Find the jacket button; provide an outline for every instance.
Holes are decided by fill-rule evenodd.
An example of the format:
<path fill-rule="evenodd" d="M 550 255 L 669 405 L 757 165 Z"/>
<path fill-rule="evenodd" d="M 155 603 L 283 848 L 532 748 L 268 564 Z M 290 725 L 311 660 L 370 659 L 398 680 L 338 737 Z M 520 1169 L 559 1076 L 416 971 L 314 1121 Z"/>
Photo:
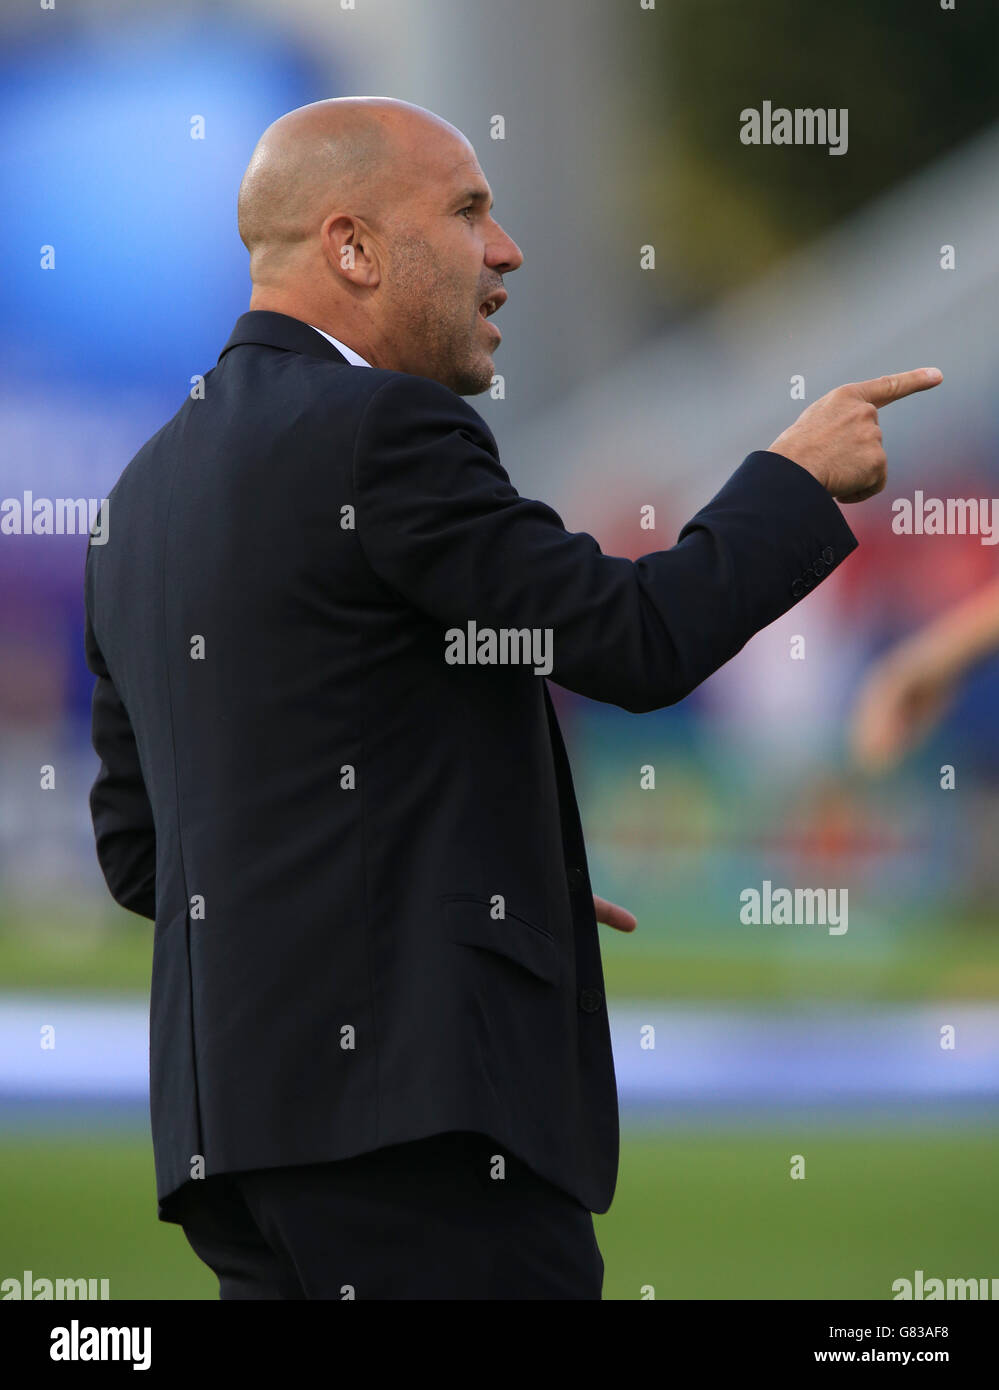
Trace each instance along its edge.
<path fill-rule="evenodd" d="M 827 566 L 831 566 L 834 560 L 835 556 L 833 548 L 831 546 L 827 546 L 822 553 L 822 558 Z"/>
<path fill-rule="evenodd" d="M 579 1006 L 582 1011 L 590 1014 L 595 1013 L 600 1009 L 603 1002 L 603 996 L 600 990 L 592 989 L 583 989 L 580 994 L 579 999 Z"/>
<path fill-rule="evenodd" d="M 805 586 L 802 578 L 797 578 L 793 583 L 791 587 L 791 593 L 794 598 L 798 598 L 802 597 L 805 591 Z"/>
<path fill-rule="evenodd" d="M 813 571 L 817 577 L 821 578 L 825 573 L 826 569 L 826 565 L 823 559 L 820 557 L 813 563 Z"/>

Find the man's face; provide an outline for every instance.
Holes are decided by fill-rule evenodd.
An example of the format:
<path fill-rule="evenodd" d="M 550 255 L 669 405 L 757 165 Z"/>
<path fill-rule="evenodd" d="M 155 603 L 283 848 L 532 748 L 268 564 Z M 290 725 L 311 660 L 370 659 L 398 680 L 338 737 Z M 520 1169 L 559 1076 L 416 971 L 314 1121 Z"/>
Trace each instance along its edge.
<path fill-rule="evenodd" d="M 501 277 L 520 266 L 524 256 L 491 215 L 492 196 L 471 148 L 462 137 L 432 130 L 414 153 L 388 233 L 383 285 L 386 336 L 390 338 L 399 369 L 435 379 L 461 395 L 475 395 L 489 388 L 494 373 L 493 354 L 502 336 L 488 317 L 506 297 Z"/>

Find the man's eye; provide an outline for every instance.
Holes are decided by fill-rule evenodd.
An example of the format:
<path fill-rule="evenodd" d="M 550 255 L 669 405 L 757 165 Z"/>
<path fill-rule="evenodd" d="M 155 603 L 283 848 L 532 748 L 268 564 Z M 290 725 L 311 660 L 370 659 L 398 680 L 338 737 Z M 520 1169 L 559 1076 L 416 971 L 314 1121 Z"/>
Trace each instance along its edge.
<path fill-rule="evenodd" d="M 470 213 L 474 211 L 473 205 L 468 205 L 468 206 L 460 210 L 459 215 L 463 216 L 467 213 Z"/>

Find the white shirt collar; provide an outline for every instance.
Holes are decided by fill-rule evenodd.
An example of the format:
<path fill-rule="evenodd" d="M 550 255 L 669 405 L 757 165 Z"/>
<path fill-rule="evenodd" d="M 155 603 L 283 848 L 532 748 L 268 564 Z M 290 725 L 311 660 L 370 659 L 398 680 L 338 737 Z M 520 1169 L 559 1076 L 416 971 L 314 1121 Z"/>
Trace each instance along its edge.
<path fill-rule="evenodd" d="M 372 366 L 357 353 L 336 338 L 313 325 L 308 325 L 329 341 L 346 359 L 352 365 L 366 367 Z"/>

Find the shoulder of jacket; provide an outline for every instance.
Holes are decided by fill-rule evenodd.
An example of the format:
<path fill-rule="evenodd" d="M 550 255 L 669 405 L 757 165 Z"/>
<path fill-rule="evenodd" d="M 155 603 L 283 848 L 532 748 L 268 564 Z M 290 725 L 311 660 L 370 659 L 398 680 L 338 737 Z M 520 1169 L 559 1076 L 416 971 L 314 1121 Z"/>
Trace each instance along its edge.
<path fill-rule="evenodd" d="M 363 370 L 367 398 L 365 420 L 369 422 L 384 412 L 398 413 L 429 414 L 460 419 L 469 424 L 474 424 L 492 440 L 492 434 L 486 422 L 468 401 L 448 387 L 433 379 L 410 373 L 373 368 Z"/>

